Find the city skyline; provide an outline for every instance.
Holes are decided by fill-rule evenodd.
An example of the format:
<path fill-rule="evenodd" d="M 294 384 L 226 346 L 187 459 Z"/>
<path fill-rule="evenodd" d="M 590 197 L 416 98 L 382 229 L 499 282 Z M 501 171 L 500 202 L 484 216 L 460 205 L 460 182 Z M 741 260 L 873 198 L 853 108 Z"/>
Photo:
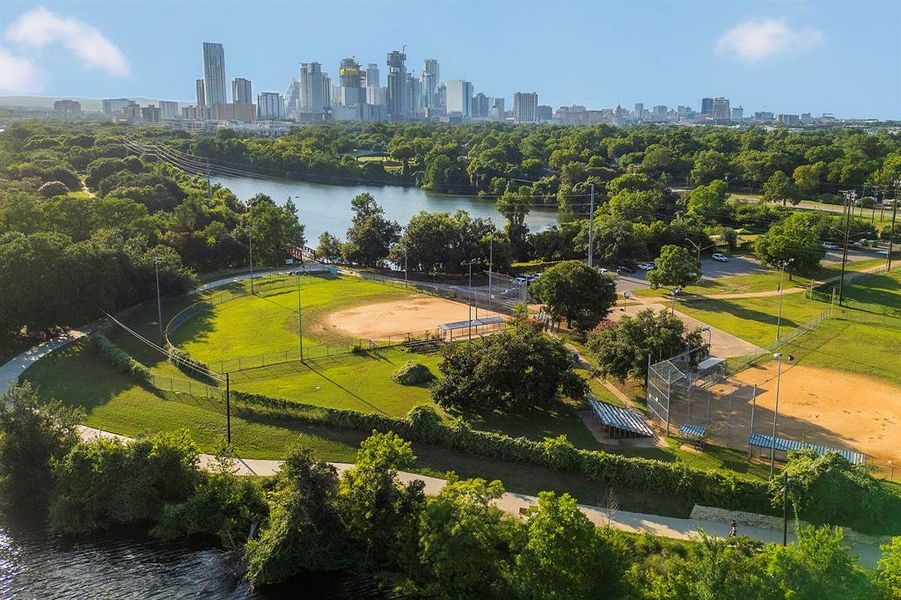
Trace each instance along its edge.
<path fill-rule="evenodd" d="M 360 16 L 373 15 L 366 28 L 351 22 L 349 34 L 337 36 L 328 25 L 321 34 L 310 28 L 313 23 L 327 24 L 336 16 L 320 4 L 304 5 L 300 43 L 278 36 L 281 20 L 268 20 L 266 31 L 253 28 L 259 20 L 253 13 L 242 17 L 240 26 L 227 14 L 210 14 L 179 36 L 184 24 L 150 10 L 143 28 L 165 21 L 175 34 L 165 52 L 176 58 L 164 62 L 160 49 L 147 67 L 146 41 L 128 33 L 134 9 L 126 5 L 118 12 L 89 2 L 74 15 L 70 4 L 47 3 L 40 5 L 13 2 L 3 15 L 0 57 L 4 64 L 2 95 L 50 95 L 92 97 L 138 96 L 167 98 L 191 104 L 200 70 L 196 49 L 202 41 L 213 40 L 226 46 L 226 87 L 238 76 L 252 80 L 254 92 L 284 91 L 289 79 L 298 76 L 300 63 L 319 62 L 335 84 L 340 60 L 353 56 L 360 65 L 379 64 L 383 83 L 388 75 L 383 58 L 388 51 L 405 49 L 407 70 L 419 78 L 425 58 L 436 58 L 441 64 L 440 80 L 472 81 L 475 92 L 505 99 L 510 107 L 515 91 L 536 90 L 542 103 L 556 107 L 577 104 L 593 108 L 644 105 L 690 106 L 698 110 L 701 97 L 728 97 L 747 111 L 834 113 L 844 117 L 898 118 L 901 114 L 901 84 L 884 73 L 898 72 L 897 36 L 878 36 L 878 29 L 887 26 L 898 9 L 874 3 L 863 13 L 867 36 L 837 35 L 841 11 L 830 5 L 792 5 L 774 10 L 772 6 L 744 4 L 742 11 L 733 6 L 705 5 L 707 17 L 687 35 L 659 35 L 664 20 L 674 26 L 700 17 L 698 5 L 683 5 L 675 16 L 673 5 L 647 5 L 640 23 L 620 4 L 605 4 L 607 16 L 595 23 L 609 45 L 621 44 L 621 51 L 597 54 L 597 45 L 576 35 L 599 6 L 582 4 L 586 19 L 572 19 L 567 25 L 572 34 L 554 36 L 547 44 L 514 44 L 516 38 L 543 31 L 559 32 L 555 25 L 570 5 L 531 4 L 543 18 L 508 14 L 492 3 L 480 9 L 470 3 L 440 4 L 443 34 L 423 36 L 417 27 L 408 26 L 424 16 L 423 5 L 404 4 L 406 28 L 401 32 L 386 20 L 399 4 L 343 5 Z M 854 71 L 855 77 L 867 82 L 866 92 L 851 85 L 823 86 L 824 65 L 838 72 Z M 58 33 L 60 29 L 87 32 L 95 46 L 79 47 Z M 649 34 L 627 44 L 620 29 L 629 30 L 628 22 Z M 497 31 L 474 47 L 463 48 L 493 22 Z M 184 17 L 202 11 L 202 4 L 186 3 Z M 301 9 L 298 5 L 277 5 L 287 16 Z M 462 32 L 461 13 L 473 13 L 467 24 L 471 31 Z M 449 49 L 446 38 L 456 36 L 459 43 Z M 510 24 L 520 32 L 511 39 Z M 38 43 L 34 31 L 44 35 Z"/>

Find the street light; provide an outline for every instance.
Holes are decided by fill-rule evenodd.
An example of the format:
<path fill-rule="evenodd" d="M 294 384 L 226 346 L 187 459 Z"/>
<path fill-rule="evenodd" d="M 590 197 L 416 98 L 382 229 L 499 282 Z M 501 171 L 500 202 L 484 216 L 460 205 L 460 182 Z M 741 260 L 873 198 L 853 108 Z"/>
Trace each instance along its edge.
<path fill-rule="evenodd" d="M 472 279 L 472 265 L 481 263 L 479 258 L 475 258 L 461 263 L 462 266 L 468 266 L 469 272 L 469 310 L 468 333 L 469 340 L 471 341 L 472 335 L 472 308 L 473 304 Z"/>
<path fill-rule="evenodd" d="M 635 297 L 634 296 L 629 290 L 627 290 L 623 292 L 624 300 L 623 306 L 620 310 L 625 311 L 626 309 L 626 300 L 630 300 Z"/>
<path fill-rule="evenodd" d="M 708 346 L 712 346 L 712 328 L 708 326 L 703 326 L 701 329 L 702 332 L 707 332 L 708 334 Z"/>
<path fill-rule="evenodd" d="M 154 261 L 156 281 L 156 290 L 158 309 L 158 315 L 159 335 L 160 343 L 162 344 L 164 340 L 163 335 L 163 329 L 161 307 L 160 281 L 159 278 L 159 267 L 161 260 L 157 257 Z"/>
<path fill-rule="evenodd" d="M 671 308 L 671 312 L 674 316 L 674 309 L 675 299 L 676 295 L 682 291 L 682 287 L 681 286 L 677 286 L 673 288 L 672 287 L 671 293 L 672 299 Z"/>
<path fill-rule="evenodd" d="M 785 268 L 793 262 L 795 258 L 791 258 L 785 261 L 780 262 L 780 274 L 778 307 L 777 322 L 776 343 L 780 339 L 781 331 L 781 319 L 782 305 L 783 283 Z"/>
<path fill-rule="evenodd" d="M 775 403 L 773 421 L 771 441 L 770 477 L 772 477 L 774 470 L 774 463 L 776 439 L 777 420 L 780 392 L 781 376 L 783 353 L 774 353 L 773 357 L 777 362 L 777 383 Z M 789 354 L 784 357 L 790 362 L 793 361 L 795 357 Z"/>

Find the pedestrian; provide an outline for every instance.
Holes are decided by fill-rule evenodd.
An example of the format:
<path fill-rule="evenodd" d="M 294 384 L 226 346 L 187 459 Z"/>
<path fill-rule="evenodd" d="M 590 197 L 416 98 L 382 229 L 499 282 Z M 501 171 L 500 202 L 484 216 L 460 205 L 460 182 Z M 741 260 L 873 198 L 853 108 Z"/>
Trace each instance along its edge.
<path fill-rule="evenodd" d="M 737 535 L 737 524 L 735 520 L 733 520 L 732 519 L 729 533 L 729 537 L 736 537 Z"/>

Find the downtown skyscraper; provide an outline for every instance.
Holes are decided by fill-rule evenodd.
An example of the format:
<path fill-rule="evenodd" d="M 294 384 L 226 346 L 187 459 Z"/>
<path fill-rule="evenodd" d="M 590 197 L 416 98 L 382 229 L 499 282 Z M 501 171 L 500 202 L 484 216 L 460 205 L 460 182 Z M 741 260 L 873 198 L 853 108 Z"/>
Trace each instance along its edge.
<path fill-rule="evenodd" d="M 300 75 L 300 112 L 312 115 L 314 120 L 318 119 L 329 110 L 331 97 L 330 80 L 326 74 L 322 72 L 320 63 L 315 62 L 301 64 Z"/>
<path fill-rule="evenodd" d="M 424 69 L 421 75 L 422 101 L 422 105 L 426 108 L 438 108 L 438 87 L 440 80 L 440 69 L 437 59 L 426 59 L 424 65 Z"/>
<path fill-rule="evenodd" d="M 387 107 L 389 118 L 395 120 L 403 119 L 405 115 L 404 111 L 405 105 L 404 98 L 406 69 L 405 64 L 406 57 L 405 53 L 397 51 L 392 51 L 387 56 L 387 65 L 388 69 L 387 80 Z"/>
<path fill-rule="evenodd" d="M 210 107 L 214 105 L 227 103 L 227 89 L 224 50 L 223 45 L 219 43 L 203 42 L 204 92 L 206 106 Z"/>

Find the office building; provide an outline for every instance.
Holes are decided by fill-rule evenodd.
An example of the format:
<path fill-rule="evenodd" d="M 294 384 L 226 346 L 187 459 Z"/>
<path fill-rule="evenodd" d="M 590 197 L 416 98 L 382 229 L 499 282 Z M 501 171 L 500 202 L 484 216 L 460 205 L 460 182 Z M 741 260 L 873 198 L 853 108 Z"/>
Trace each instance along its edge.
<path fill-rule="evenodd" d="M 138 123 L 142 121 L 142 108 L 136 103 L 132 102 L 123 109 L 123 117 L 129 122 L 134 123 Z"/>
<path fill-rule="evenodd" d="M 206 106 L 210 106 L 227 103 L 226 78 L 224 51 L 223 44 L 203 42 L 204 96 Z"/>
<path fill-rule="evenodd" d="M 796 114 L 778 114 L 776 119 L 779 124 L 784 125 L 790 127 L 797 127 L 801 125 L 800 115 Z"/>
<path fill-rule="evenodd" d="M 731 108 L 730 115 L 732 121 L 739 121 L 743 120 L 743 107 L 739 106 L 740 107 L 735 107 Z"/>
<path fill-rule="evenodd" d="M 701 115 L 713 115 L 713 105 L 714 101 L 713 98 L 703 98 L 701 102 Z"/>
<path fill-rule="evenodd" d="M 437 92 L 440 79 L 440 68 L 437 59 L 426 59 L 424 63 L 424 69 L 421 75 L 422 101 L 422 106 L 428 108 L 438 108 L 438 103 Z"/>
<path fill-rule="evenodd" d="M 403 119 L 405 115 L 404 110 L 404 97 L 405 75 L 406 71 L 405 66 L 406 54 L 402 52 L 394 51 L 387 54 L 387 65 L 388 69 L 387 80 L 387 107 L 389 118 L 394 119 Z"/>
<path fill-rule="evenodd" d="M 487 118 L 490 114 L 490 98 L 481 92 L 473 97 L 472 103 L 471 116 L 475 118 Z"/>
<path fill-rule="evenodd" d="M 438 85 L 437 96 L 438 103 L 437 108 L 440 114 L 446 114 L 447 110 L 447 91 L 446 84 L 442 82 Z"/>
<path fill-rule="evenodd" d="M 362 107 L 366 102 L 366 91 L 362 84 L 363 80 L 363 73 L 358 62 L 351 58 L 346 58 L 341 61 L 339 69 L 339 101 L 340 105 L 349 108 L 356 108 L 360 119 L 362 118 Z"/>
<path fill-rule="evenodd" d="M 102 113 L 109 115 L 122 112 L 125 108 L 131 104 L 131 100 L 124 98 L 117 99 L 102 99 Z"/>
<path fill-rule="evenodd" d="M 279 119 L 284 117 L 284 101 L 282 95 L 276 92 L 260 92 L 257 97 L 257 110 L 259 119 L 264 120 L 272 120 Z"/>
<path fill-rule="evenodd" d="M 159 123 L 161 120 L 161 109 L 152 104 L 148 106 L 140 108 L 141 120 L 146 123 Z"/>
<path fill-rule="evenodd" d="M 538 106 L 538 94 L 534 92 L 517 92 L 514 94 L 513 111 L 513 118 L 515 123 L 533 123 L 537 122 L 538 118 L 537 110 Z"/>
<path fill-rule="evenodd" d="M 449 80 L 445 82 L 446 88 L 446 114 L 459 113 L 462 118 L 469 118 L 471 114 L 472 99 L 474 90 L 471 82 L 464 80 Z"/>
<path fill-rule="evenodd" d="M 760 112 L 754 112 L 753 118 L 755 121 L 770 122 L 775 119 L 775 115 L 773 112 L 765 111 Z"/>
<path fill-rule="evenodd" d="M 367 97 L 366 98 L 366 104 L 374 106 L 387 106 L 387 87 L 367 87 L 366 90 Z"/>
<path fill-rule="evenodd" d="M 249 104 L 253 103 L 252 84 L 250 80 L 243 78 L 234 78 L 232 85 L 232 96 L 233 102 L 241 104 Z"/>
<path fill-rule="evenodd" d="M 490 118 L 497 121 L 501 121 L 505 120 L 505 98 L 493 98 L 490 104 Z"/>
<path fill-rule="evenodd" d="M 549 105 L 539 105 L 537 108 L 537 117 L 538 121 L 542 122 L 551 121 L 553 118 L 553 108 Z"/>
<path fill-rule="evenodd" d="M 643 103 L 634 103 L 633 117 L 636 119 L 644 119 L 644 107 Z"/>
<path fill-rule="evenodd" d="M 204 79 L 197 79 L 195 82 L 196 106 L 206 106 L 205 88 L 205 84 Z"/>
<path fill-rule="evenodd" d="M 179 117 L 179 107 L 177 102 L 173 101 L 159 101 L 160 119 L 175 119 Z"/>
<path fill-rule="evenodd" d="M 663 122 L 667 120 L 668 108 L 666 105 L 657 105 L 653 107 L 651 115 L 651 119 L 656 122 Z"/>
<path fill-rule="evenodd" d="M 301 102 L 300 98 L 301 94 L 300 81 L 296 78 L 292 78 L 287 87 L 283 98 L 285 107 L 285 112 L 284 116 L 295 117 L 300 111 Z"/>
<path fill-rule="evenodd" d="M 210 119 L 217 121 L 235 121 L 245 123 L 256 122 L 256 105 L 251 103 L 224 103 L 213 105 L 210 111 Z"/>
<path fill-rule="evenodd" d="M 82 112 L 81 106 L 79 102 L 71 100 L 60 100 L 54 102 L 54 110 L 55 116 L 67 119 L 80 116 Z"/>
<path fill-rule="evenodd" d="M 365 75 L 365 83 L 366 87 L 371 87 L 376 88 L 380 87 L 380 76 L 378 66 L 376 63 L 369 63 L 366 70 Z"/>
<path fill-rule="evenodd" d="M 307 120 L 320 120 L 330 107 L 331 83 L 327 75 L 321 71 L 321 64 L 316 62 L 302 63 L 300 71 L 300 113 L 308 115 Z"/>
<path fill-rule="evenodd" d="M 728 99 L 723 97 L 716 97 L 713 102 L 712 117 L 718 121 L 729 121 L 731 116 L 730 103 Z"/>
<path fill-rule="evenodd" d="M 404 74 L 404 114 L 409 117 L 419 115 L 422 105 L 422 94 L 421 81 L 411 72 Z"/>

